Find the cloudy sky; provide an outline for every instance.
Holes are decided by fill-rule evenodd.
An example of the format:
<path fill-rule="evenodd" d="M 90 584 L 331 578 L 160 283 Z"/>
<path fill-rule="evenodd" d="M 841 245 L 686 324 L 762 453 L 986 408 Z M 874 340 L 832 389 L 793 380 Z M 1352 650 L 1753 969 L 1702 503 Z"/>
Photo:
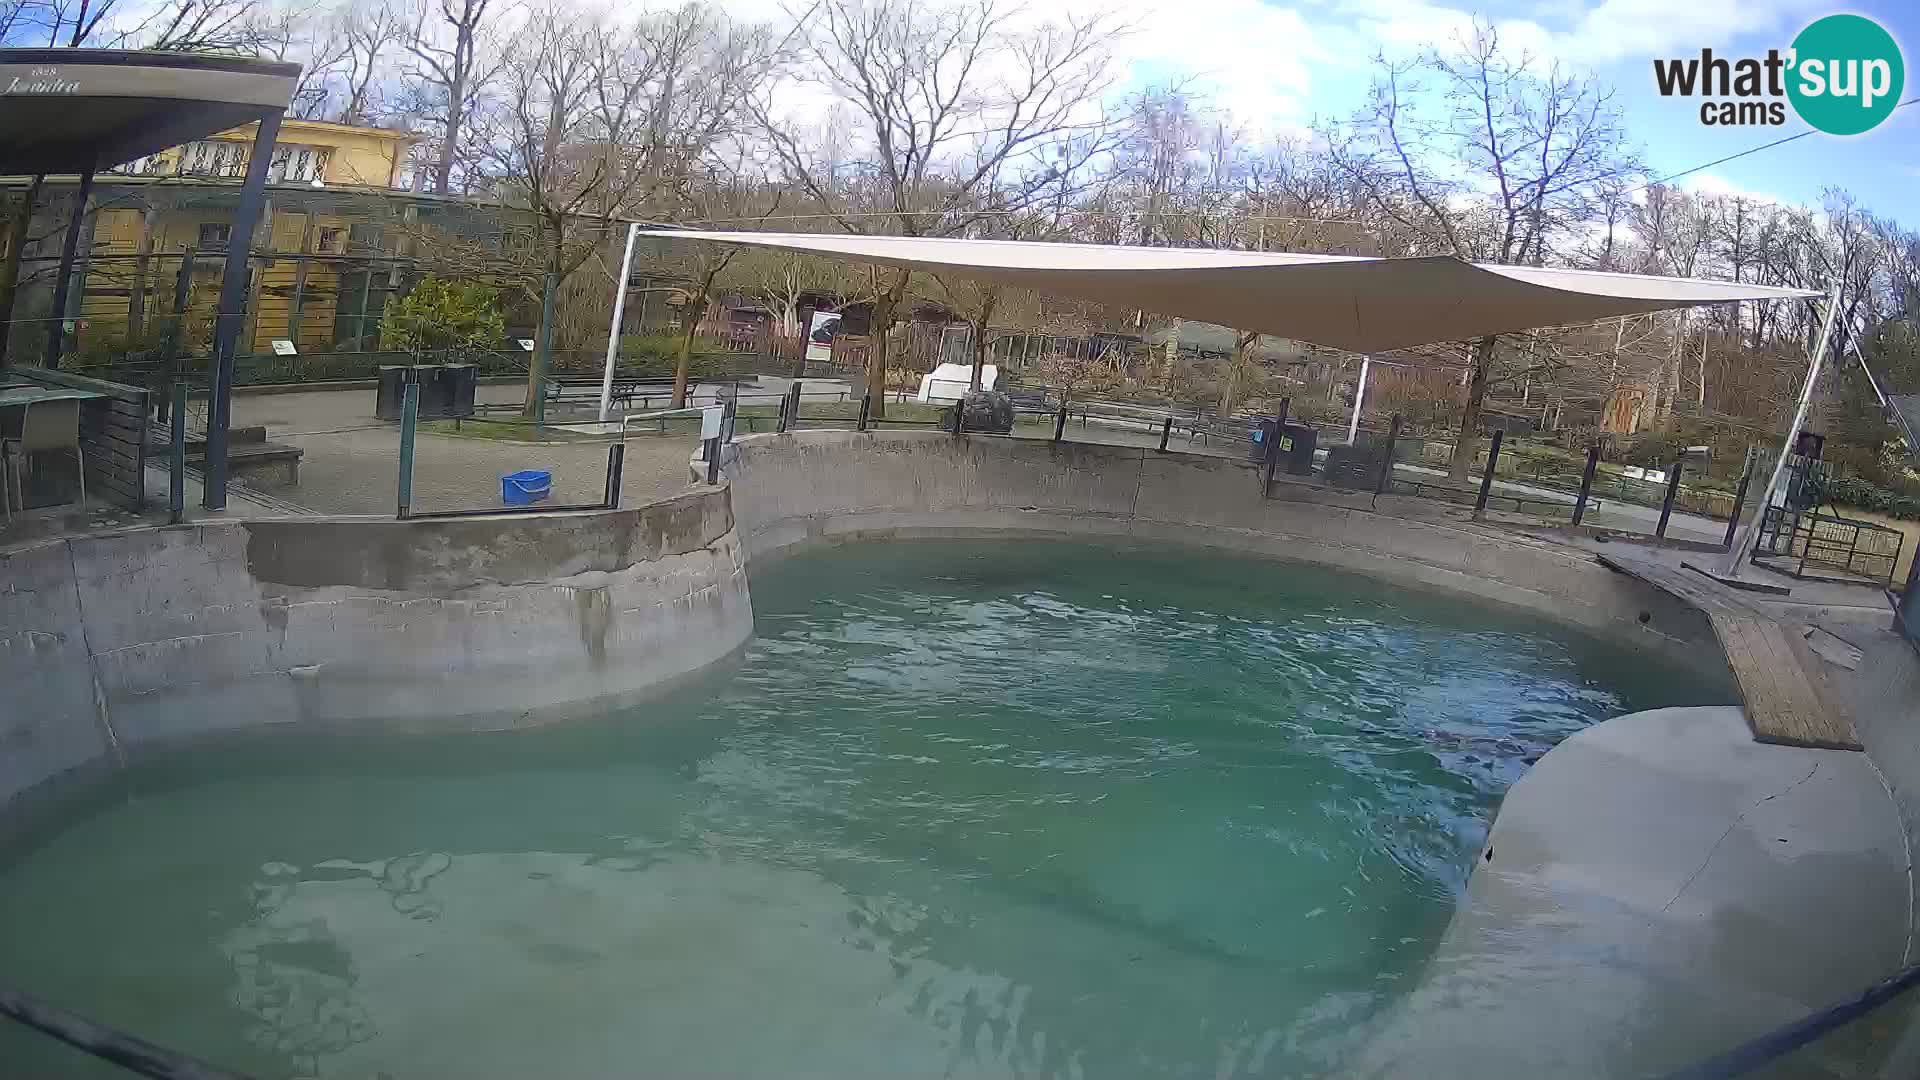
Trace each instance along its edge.
<path fill-rule="evenodd" d="M 1705 45 L 1729 57 L 1762 56 L 1769 47 L 1786 48 L 1802 26 L 1823 15 L 1845 9 L 1877 19 L 1902 45 L 1910 70 L 1920 53 L 1920 6 L 1897 0 L 1874 0 L 1848 8 L 1791 0 L 1515 0 L 1472 7 L 1452 7 L 1423 0 L 1137 0 L 1139 29 L 1125 45 L 1128 83 L 1140 85 L 1184 74 L 1205 82 L 1245 125 L 1275 132 L 1307 127 L 1316 116 L 1343 117 L 1361 100 L 1375 53 L 1402 54 L 1456 39 L 1477 12 L 1497 23 L 1504 41 L 1521 44 L 1538 54 L 1590 69 L 1615 87 L 1632 131 L 1656 176 L 1675 174 L 1806 128 L 1790 116 L 1788 126 L 1719 129 L 1699 124 L 1697 102 L 1660 98 L 1654 88 L 1652 59 L 1695 54 Z M 1862 137 L 1843 139 L 1819 134 L 1690 176 L 1680 183 L 1716 191 L 1740 190 L 1794 203 L 1817 202 L 1823 185 L 1844 185 L 1874 209 L 1920 226 L 1920 105 L 1916 103 Z M 1027 0 L 1031 7 L 1086 10 L 1080 0 Z M 1903 99 L 1920 95 L 1920 86 L 1910 73 Z"/>

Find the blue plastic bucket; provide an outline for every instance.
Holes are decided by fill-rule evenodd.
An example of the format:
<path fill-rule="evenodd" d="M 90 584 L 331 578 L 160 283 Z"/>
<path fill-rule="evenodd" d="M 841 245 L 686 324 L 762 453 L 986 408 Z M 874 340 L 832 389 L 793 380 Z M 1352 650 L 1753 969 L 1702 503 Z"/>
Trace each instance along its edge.
<path fill-rule="evenodd" d="M 549 496 L 551 488 L 551 472 L 544 470 L 524 470 L 501 475 L 501 498 L 506 505 L 527 505 L 544 500 Z"/>

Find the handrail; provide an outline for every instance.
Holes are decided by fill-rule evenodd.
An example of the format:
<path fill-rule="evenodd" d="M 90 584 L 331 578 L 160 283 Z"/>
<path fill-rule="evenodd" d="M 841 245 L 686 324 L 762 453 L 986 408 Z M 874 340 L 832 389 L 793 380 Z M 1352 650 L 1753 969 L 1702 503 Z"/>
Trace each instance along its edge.
<path fill-rule="evenodd" d="M 246 1076 L 218 1068 L 183 1054 L 163 1048 L 132 1035 L 96 1023 L 78 1015 L 58 1008 L 18 991 L 0 987 L 0 1013 L 89 1054 L 153 1080 L 250 1080 Z"/>
<path fill-rule="evenodd" d="M 1902 970 L 1849 1000 L 1818 1011 L 1740 1045 L 1712 1058 L 1664 1075 L 1660 1080 L 1729 1080 L 1769 1063 L 1870 1012 L 1920 983 L 1920 964 Z"/>

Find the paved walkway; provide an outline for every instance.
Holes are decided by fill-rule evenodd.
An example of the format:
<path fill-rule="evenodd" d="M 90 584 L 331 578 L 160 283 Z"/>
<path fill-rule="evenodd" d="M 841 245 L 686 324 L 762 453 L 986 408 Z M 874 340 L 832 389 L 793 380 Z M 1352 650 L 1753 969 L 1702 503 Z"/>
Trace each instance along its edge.
<path fill-rule="evenodd" d="M 299 487 L 270 493 L 272 497 L 319 513 L 392 515 L 398 499 L 399 425 L 374 419 L 372 389 L 265 395 L 236 395 L 233 407 L 234 425 L 266 425 L 269 439 L 303 449 Z M 524 469 L 544 469 L 554 473 L 553 503 L 593 503 L 604 497 L 608 447 L 602 443 L 519 444 L 496 440 L 422 432 L 417 435 L 412 505 L 416 511 L 500 508 L 500 475 Z M 627 442 L 622 491 L 622 504 L 653 500 L 688 488 L 687 462 L 698 441 L 692 435 L 636 436 Z M 480 402 L 506 404 L 521 400 L 519 386 L 482 386 L 476 396 Z"/>

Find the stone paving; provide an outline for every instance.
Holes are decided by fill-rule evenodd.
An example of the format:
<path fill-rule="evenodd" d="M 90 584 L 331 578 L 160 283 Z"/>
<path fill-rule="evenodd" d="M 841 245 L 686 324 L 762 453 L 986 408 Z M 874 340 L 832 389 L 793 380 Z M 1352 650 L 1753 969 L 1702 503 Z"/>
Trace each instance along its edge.
<path fill-rule="evenodd" d="M 279 500 L 325 514 L 393 514 L 397 505 L 399 425 L 374 419 L 371 389 L 285 394 L 235 396 L 233 410 L 235 426 L 265 424 L 270 440 L 303 449 L 298 488 L 269 493 Z M 552 504 L 593 503 L 603 498 L 608 447 L 598 442 L 529 444 L 421 431 L 416 438 L 413 508 L 417 511 L 500 508 L 500 475 L 524 469 L 543 469 L 554 473 Z M 622 490 L 622 505 L 657 499 L 686 489 L 690 485 L 687 463 L 698 442 L 692 435 L 636 435 L 627 441 Z M 518 386 L 482 386 L 477 396 L 481 402 L 505 404 L 521 400 Z"/>

